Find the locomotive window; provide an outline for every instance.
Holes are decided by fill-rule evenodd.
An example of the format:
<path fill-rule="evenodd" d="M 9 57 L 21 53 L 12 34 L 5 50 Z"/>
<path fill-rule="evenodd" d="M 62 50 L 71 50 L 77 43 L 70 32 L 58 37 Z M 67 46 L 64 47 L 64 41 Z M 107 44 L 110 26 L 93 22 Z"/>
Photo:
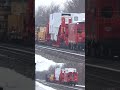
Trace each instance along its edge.
<path fill-rule="evenodd" d="M 62 14 L 62 16 L 71 16 L 71 14 Z"/>
<path fill-rule="evenodd" d="M 113 13 L 112 11 L 112 7 L 104 7 L 101 12 L 101 16 L 107 18 L 111 18 Z"/>
<path fill-rule="evenodd" d="M 65 23 L 68 23 L 69 22 L 68 18 L 65 18 Z"/>

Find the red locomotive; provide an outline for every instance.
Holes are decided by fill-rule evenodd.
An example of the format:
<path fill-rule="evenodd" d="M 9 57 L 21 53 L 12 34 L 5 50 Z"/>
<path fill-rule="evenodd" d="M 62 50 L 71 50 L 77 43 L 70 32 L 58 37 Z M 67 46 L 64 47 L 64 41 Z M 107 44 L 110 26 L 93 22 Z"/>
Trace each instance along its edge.
<path fill-rule="evenodd" d="M 120 54 L 120 22 L 120 0 L 104 0 L 104 2 L 101 0 L 86 0 L 86 54 L 90 56 L 102 56 L 100 57 L 109 56 L 119 56 Z"/>
<path fill-rule="evenodd" d="M 46 81 L 51 82 L 64 84 L 71 85 L 73 84 L 75 86 L 78 82 L 78 73 L 75 68 L 67 68 L 63 69 L 59 68 L 56 68 L 54 74 L 46 74 Z"/>
<path fill-rule="evenodd" d="M 72 49 L 81 49 L 85 47 L 85 22 L 79 22 L 77 23 L 73 23 L 69 24 L 68 28 L 69 28 L 68 34 L 68 38 L 69 48 Z"/>

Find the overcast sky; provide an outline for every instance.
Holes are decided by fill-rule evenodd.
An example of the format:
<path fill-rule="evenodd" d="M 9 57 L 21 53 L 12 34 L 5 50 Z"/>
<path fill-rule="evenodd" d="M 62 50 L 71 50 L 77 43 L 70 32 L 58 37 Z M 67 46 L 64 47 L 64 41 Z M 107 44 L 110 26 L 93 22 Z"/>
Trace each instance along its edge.
<path fill-rule="evenodd" d="M 35 0 L 35 9 L 36 11 L 38 7 L 42 5 L 47 5 L 48 6 L 52 3 L 50 2 L 54 2 L 56 4 L 61 5 L 59 6 L 63 7 L 63 5 L 66 0 Z"/>

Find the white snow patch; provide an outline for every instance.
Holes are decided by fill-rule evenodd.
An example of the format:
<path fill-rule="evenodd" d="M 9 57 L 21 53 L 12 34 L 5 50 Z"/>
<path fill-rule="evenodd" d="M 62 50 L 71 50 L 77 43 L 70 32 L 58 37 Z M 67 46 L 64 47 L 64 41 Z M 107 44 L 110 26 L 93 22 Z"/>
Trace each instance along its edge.
<path fill-rule="evenodd" d="M 62 66 L 64 64 L 62 63 L 55 63 L 54 61 L 50 60 L 47 59 L 39 55 L 35 54 L 35 59 L 36 67 L 36 71 L 41 71 L 48 70 L 51 65 L 55 65 L 53 66 L 58 65 Z"/>
<path fill-rule="evenodd" d="M 57 90 L 55 89 L 54 89 L 48 86 L 46 86 L 36 81 L 35 83 L 36 85 L 35 90 Z"/>
<path fill-rule="evenodd" d="M 77 85 L 75 86 L 82 87 L 86 87 L 83 85 Z"/>

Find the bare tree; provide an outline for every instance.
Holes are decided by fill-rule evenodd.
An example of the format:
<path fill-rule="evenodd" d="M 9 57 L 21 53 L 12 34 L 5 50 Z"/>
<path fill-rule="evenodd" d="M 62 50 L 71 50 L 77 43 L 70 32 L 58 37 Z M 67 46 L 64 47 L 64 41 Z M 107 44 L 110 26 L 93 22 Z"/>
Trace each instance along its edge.
<path fill-rule="evenodd" d="M 64 6 L 65 6 L 65 8 L 64 12 L 75 13 L 84 13 L 85 11 L 85 0 L 67 0 Z"/>
<path fill-rule="evenodd" d="M 52 2 L 50 6 L 40 6 L 36 12 L 35 17 L 35 26 L 46 26 L 49 20 L 49 15 L 55 12 L 60 12 L 60 6 L 58 5 L 56 5 Z"/>
<path fill-rule="evenodd" d="M 60 68 L 60 65 L 54 65 L 56 66 L 52 65 L 51 65 L 48 70 L 50 74 L 51 73 L 54 74 L 55 68 Z"/>
<path fill-rule="evenodd" d="M 46 20 L 44 19 L 47 17 L 43 16 L 46 14 L 46 9 L 48 9 L 44 6 L 40 6 L 36 12 L 35 17 L 35 26 L 37 26 L 41 25 L 41 26 L 45 24 Z"/>

